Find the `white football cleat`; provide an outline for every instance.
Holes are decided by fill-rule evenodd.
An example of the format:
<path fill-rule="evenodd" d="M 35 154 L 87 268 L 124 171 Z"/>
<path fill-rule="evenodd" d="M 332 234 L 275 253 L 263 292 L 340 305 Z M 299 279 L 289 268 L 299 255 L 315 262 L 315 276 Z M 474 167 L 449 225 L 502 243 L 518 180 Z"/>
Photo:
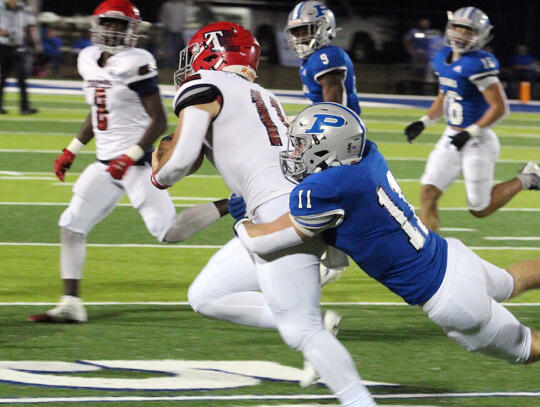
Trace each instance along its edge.
<path fill-rule="evenodd" d="M 301 377 L 299 383 L 301 388 L 306 388 L 311 386 L 315 384 L 319 381 L 320 377 L 319 373 L 315 369 L 311 362 L 304 360 L 304 365 Z M 337 336 L 342 318 L 337 312 L 330 310 L 325 310 L 323 316 L 323 323 L 326 330 L 327 330 L 335 336 Z"/>
<path fill-rule="evenodd" d="M 529 161 L 519 172 L 520 175 L 527 177 L 527 183 L 524 182 L 524 189 L 533 190 L 540 190 L 540 168 L 535 162 Z M 523 178 L 522 181 L 523 183 Z"/>
<path fill-rule="evenodd" d="M 340 269 L 332 269 L 328 268 L 321 263 L 320 266 L 320 275 L 321 287 L 322 287 L 339 279 L 341 276 L 343 269 L 339 268 Z"/>
<path fill-rule="evenodd" d="M 28 320 L 33 322 L 48 323 L 83 323 L 87 321 L 87 313 L 82 301 L 79 297 L 64 295 L 56 307 L 42 314 L 32 315 L 28 317 Z"/>

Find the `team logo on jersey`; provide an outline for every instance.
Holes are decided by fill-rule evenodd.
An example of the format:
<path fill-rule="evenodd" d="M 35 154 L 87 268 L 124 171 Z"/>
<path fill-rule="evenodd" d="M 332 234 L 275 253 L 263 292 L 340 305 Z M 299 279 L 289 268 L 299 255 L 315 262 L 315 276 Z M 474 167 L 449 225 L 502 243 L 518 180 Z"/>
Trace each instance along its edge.
<path fill-rule="evenodd" d="M 329 114 L 314 114 L 313 116 L 315 120 L 311 128 L 306 129 L 305 133 L 321 133 L 324 131 L 323 127 L 342 127 L 346 122 L 343 117 Z"/>
<path fill-rule="evenodd" d="M 458 73 L 462 73 L 462 66 L 460 65 L 456 66 L 453 68 L 453 72 L 454 71 Z"/>

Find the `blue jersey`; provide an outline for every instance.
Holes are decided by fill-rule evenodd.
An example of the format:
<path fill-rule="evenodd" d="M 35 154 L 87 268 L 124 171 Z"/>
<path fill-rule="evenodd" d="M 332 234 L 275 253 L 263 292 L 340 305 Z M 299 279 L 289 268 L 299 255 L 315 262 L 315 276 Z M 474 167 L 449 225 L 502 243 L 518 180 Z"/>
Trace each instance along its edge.
<path fill-rule="evenodd" d="M 345 71 L 344 93 L 346 100 L 344 104 L 358 114 L 361 113 L 358 97 L 356 93 L 356 83 L 353 65 L 351 60 L 346 52 L 341 48 L 334 46 L 327 46 L 317 50 L 305 60 L 300 68 L 300 75 L 305 96 L 310 99 L 313 103 L 323 102 L 322 90 L 322 86 L 317 80 L 320 76 L 337 69 Z"/>
<path fill-rule="evenodd" d="M 440 89 L 444 92 L 444 112 L 448 125 L 464 128 L 473 124 L 482 116 L 489 106 L 475 82 L 490 76 L 497 76 L 499 72 L 499 63 L 495 56 L 490 53 L 479 50 L 465 54 L 455 61 L 451 63 L 452 53 L 451 47 L 445 47 L 436 54 L 433 59 L 433 67 L 438 77 Z"/>
<path fill-rule="evenodd" d="M 369 276 L 379 281 L 410 304 L 420 304 L 429 300 L 441 285 L 446 270 L 447 254 L 447 242 L 437 234 L 429 231 L 416 216 L 413 209 L 404 196 L 375 143 L 367 141 L 363 159 L 357 164 L 330 168 L 310 175 L 293 190 L 290 197 L 290 212 L 295 223 L 301 228 L 314 230 L 326 228 L 322 233 L 326 243 L 346 252 Z"/>

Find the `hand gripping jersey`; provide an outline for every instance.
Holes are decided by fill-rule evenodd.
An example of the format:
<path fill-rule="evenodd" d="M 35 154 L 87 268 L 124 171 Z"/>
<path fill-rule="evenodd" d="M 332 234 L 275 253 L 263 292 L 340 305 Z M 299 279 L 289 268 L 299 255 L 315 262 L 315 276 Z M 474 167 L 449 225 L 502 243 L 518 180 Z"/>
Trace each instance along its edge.
<path fill-rule="evenodd" d="M 464 54 L 457 60 L 451 63 L 452 51 L 450 47 L 445 47 L 434 56 L 433 65 L 439 81 L 440 88 L 444 93 L 444 113 L 448 125 L 464 128 L 475 123 L 489 107 L 478 87 L 478 82 L 490 77 L 497 77 L 499 70 L 499 63 L 495 56 L 487 52 L 480 50 Z"/>
<path fill-rule="evenodd" d="M 216 100 L 221 104 L 221 111 L 213 121 L 204 145 L 210 149 L 211 160 L 224 179 L 230 190 L 244 198 L 248 214 L 263 203 L 278 196 L 289 194 L 294 186 L 282 176 L 279 161 L 279 153 L 286 142 L 287 123 L 284 112 L 275 95 L 257 84 L 248 81 L 236 74 L 222 71 L 201 70 L 187 79 L 178 90 L 173 101 L 173 107 L 176 114 L 188 106 L 206 103 Z"/>
<path fill-rule="evenodd" d="M 292 191 L 290 201 L 290 215 L 300 229 L 315 230 L 325 229 L 323 233 L 325 242 L 345 252 L 370 276 L 379 281 L 410 304 L 420 304 L 425 302 L 439 289 L 445 273 L 447 254 L 447 242 L 426 228 L 416 216 L 413 209 L 404 196 L 375 143 L 367 141 L 363 159 L 358 164 L 333 167 L 310 175 Z"/>
<path fill-rule="evenodd" d="M 91 107 L 91 111 L 93 130 L 96 140 L 97 158 L 101 160 L 110 160 L 124 153 L 127 149 L 140 140 L 149 125 L 151 120 L 142 104 L 140 97 L 137 92 L 129 88 L 141 81 L 157 77 L 156 63 L 152 55 L 143 49 L 135 48 L 128 48 L 110 56 L 102 68 L 98 63 L 102 53 L 97 46 L 90 46 L 81 51 L 78 58 L 78 71 L 84 81 L 84 90 L 86 101 Z"/>
<path fill-rule="evenodd" d="M 348 107 L 358 114 L 360 114 L 361 110 L 356 92 L 356 83 L 353 65 L 347 53 L 339 47 L 333 46 L 326 46 L 316 51 L 303 61 L 300 71 L 300 75 L 305 96 L 310 99 L 313 103 L 323 102 L 322 95 L 322 87 L 317 80 L 320 76 L 337 69 L 345 71 L 344 92 L 345 99 L 342 104 Z"/>

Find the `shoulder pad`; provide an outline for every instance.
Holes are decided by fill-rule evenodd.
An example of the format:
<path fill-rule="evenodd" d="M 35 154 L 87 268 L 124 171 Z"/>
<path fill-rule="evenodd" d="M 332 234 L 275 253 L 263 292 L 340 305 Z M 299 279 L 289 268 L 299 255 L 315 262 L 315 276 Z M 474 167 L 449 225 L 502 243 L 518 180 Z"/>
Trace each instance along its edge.
<path fill-rule="evenodd" d="M 186 79 L 178 90 L 173 100 L 173 109 L 177 117 L 181 110 L 189 106 L 213 102 L 213 101 L 218 100 L 221 105 L 223 96 L 220 90 L 214 85 L 203 80 L 200 76 L 195 75 Z"/>
<path fill-rule="evenodd" d="M 464 73 L 471 81 L 473 81 L 484 78 L 488 76 L 498 76 L 499 72 L 499 63 L 496 57 L 489 53 L 481 51 L 476 51 L 465 56 L 463 65 Z"/>
<path fill-rule="evenodd" d="M 152 54 L 145 50 L 138 48 L 129 48 L 115 55 L 114 66 L 115 73 L 122 78 L 124 82 L 128 84 L 133 82 L 137 82 L 142 80 L 157 76 L 157 68 L 155 59 Z"/>

